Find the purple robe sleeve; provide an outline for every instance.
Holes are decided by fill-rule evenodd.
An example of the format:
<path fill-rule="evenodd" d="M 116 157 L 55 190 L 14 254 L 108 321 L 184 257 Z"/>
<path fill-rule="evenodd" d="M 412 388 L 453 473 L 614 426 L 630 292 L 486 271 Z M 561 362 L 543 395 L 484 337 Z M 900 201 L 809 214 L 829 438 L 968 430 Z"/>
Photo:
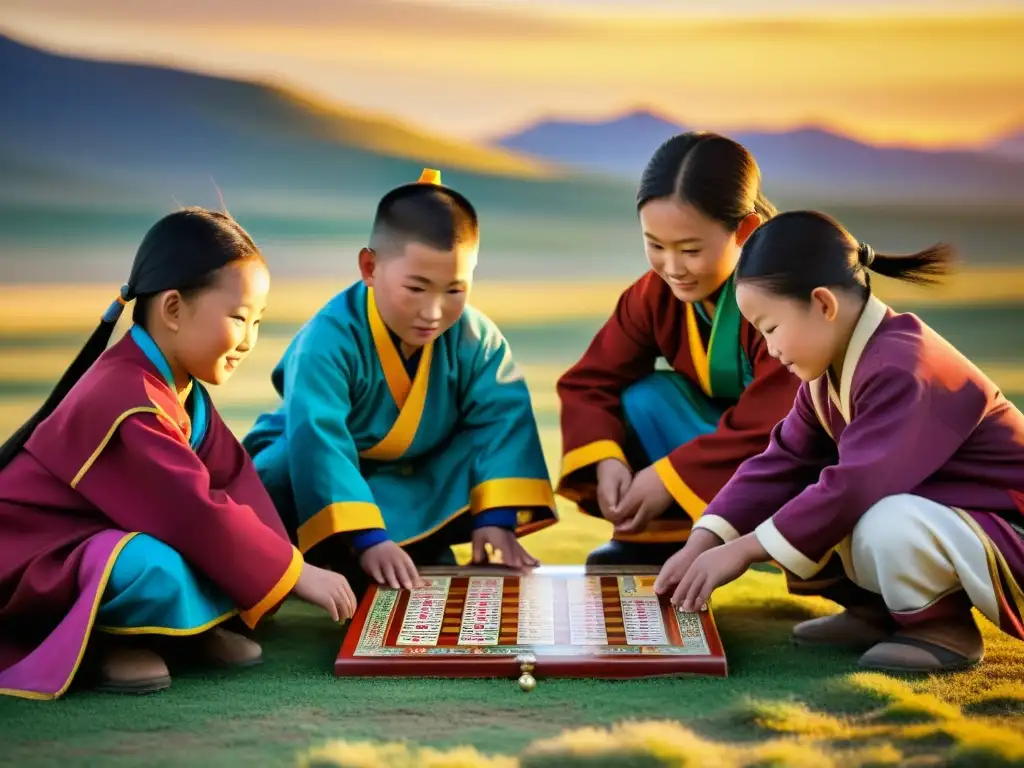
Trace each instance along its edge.
<path fill-rule="evenodd" d="M 710 530 L 726 542 L 751 532 L 806 487 L 815 482 L 824 467 L 836 460 L 835 443 L 821 426 L 813 407 L 809 386 L 805 383 L 799 387 L 793 406 L 787 416 L 772 429 L 769 444 L 765 451 L 746 460 L 699 517 L 693 527 Z"/>
<path fill-rule="evenodd" d="M 853 418 L 840 435 L 838 446 L 838 463 L 823 469 L 817 482 L 803 490 L 755 530 L 760 542 L 774 560 L 803 579 L 811 578 L 822 566 L 836 545 L 850 535 L 863 513 L 885 497 L 911 492 L 946 463 L 964 441 L 963 427 L 972 421 L 964 411 L 976 405 L 968 394 L 959 400 L 960 411 L 947 420 L 933 403 L 934 392 L 929 382 L 905 367 L 886 364 L 866 372 L 851 393 Z M 943 407 L 951 405 L 948 391 L 942 399 Z M 949 421 L 959 424 L 961 428 L 951 427 Z"/>

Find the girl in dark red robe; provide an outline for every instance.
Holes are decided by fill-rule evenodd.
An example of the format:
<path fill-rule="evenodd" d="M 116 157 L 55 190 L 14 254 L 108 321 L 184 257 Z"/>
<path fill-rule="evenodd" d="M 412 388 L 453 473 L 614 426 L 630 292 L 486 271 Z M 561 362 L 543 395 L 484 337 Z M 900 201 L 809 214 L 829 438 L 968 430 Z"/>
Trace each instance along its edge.
<path fill-rule="evenodd" d="M 557 491 L 589 514 L 614 522 L 613 541 L 589 555 L 588 564 L 661 564 L 686 539 L 693 523 L 742 462 L 766 448 L 770 430 L 790 409 L 799 381 L 770 356 L 762 339 L 740 314 L 735 301 L 733 274 L 744 240 L 775 211 L 760 191 L 760 172 L 753 157 L 738 143 L 713 133 L 686 133 L 670 139 L 653 154 L 640 182 L 637 204 L 650 271 L 624 291 L 610 319 L 598 332 L 584 355 L 558 382 L 564 457 Z M 655 370 L 660 357 L 671 370 Z"/>
<path fill-rule="evenodd" d="M 737 271 L 737 298 L 744 315 L 764 334 L 770 351 L 804 381 L 790 415 L 774 429 L 768 450 L 745 463 L 705 511 L 687 545 L 664 565 L 655 588 L 689 610 L 708 599 L 713 589 L 738 577 L 751 563 L 772 558 L 805 586 L 800 592 L 822 591 L 848 610 L 798 625 L 794 634 L 799 642 L 843 645 L 861 649 L 861 666 L 885 670 L 925 672 L 965 668 L 983 658 L 983 641 L 971 612 L 972 606 L 1012 636 L 1024 640 L 1024 416 L 979 369 L 913 314 L 897 314 L 871 294 L 869 271 L 920 283 L 943 271 L 950 254 L 942 245 L 903 258 L 876 254 L 827 216 L 806 211 L 781 215 L 751 236 Z"/>
<path fill-rule="evenodd" d="M 221 385 L 253 347 L 269 286 L 269 275 L 256 246 L 240 226 L 224 214 L 189 208 L 165 217 L 151 229 L 138 250 L 128 282 L 40 411 L 0 448 L 0 693 L 36 699 L 58 698 L 70 687 L 89 646 L 96 651 L 99 688 L 138 693 L 164 689 L 171 683 L 167 666 L 147 636 L 196 636 L 191 650 L 218 664 L 247 665 L 260 661 L 262 651 L 256 643 L 219 625 L 236 616 L 251 629 L 291 592 L 325 608 L 335 619 L 351 614 L 356 603 L 344 577 L 304 565 L 242 447 L 221 420 L 200 381 Z M 135 299 L 132 329 L 110 349 L 104 350 L 124 304 Z M 103 633 L 100 642 L 89 645 L 95 631 Z"/>

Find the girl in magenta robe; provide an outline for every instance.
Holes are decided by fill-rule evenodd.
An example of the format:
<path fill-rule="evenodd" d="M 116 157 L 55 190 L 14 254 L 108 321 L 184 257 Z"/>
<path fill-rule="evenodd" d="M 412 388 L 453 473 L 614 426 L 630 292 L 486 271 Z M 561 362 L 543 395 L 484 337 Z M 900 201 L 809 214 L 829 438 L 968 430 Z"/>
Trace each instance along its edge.
<path fill-rule="evenodd" d="M 236 616 L 251 629 L 291 592 L 327 610 L 336 620 L 353 612 L 356 602 L 344 577 L 306 565 L 289 538 L 246 453 L 220 418 L 200 381 L 221 385 L 253 347 L 269 286 L 269 275 L 257 247 L 240 226 L 224 214 L 189 208 L 165 217 L 150 230 L 138 250 L 128 282 L 40 411 L 0 448 L 0 693 L 36 699 L 58 698 L 69 688 L 84 659 L 94 659 L 98 688 L 139 693 L 167 688 L 171 678 L 152 636 L 194 636 L 165 644 L 221 665 L 250 665 L 261 660 L 259 645 L 219 625 Z M 134 299 L 133 326 L 122 340 L 105 349 L 124 304 Z"/>
<path fill-rule="evenodd" d="M 745 462 L 696 523 L 694 536 L 664 565 L 655 588 L 689 611 L 703 603 L 715 588 L 740 576 L 751 563 L 771 559 L 847 608 L 843 613 L 798 624 L 794 632 L 797 642 L 845 645 L 863 650 L 861 666 L 901 672 L 927 672 L 964 668 L 983 658 L 983 640 L 971 612 L 972 606 L 1010 635 L 1024 640 L 1024 416 L 977 367 L 914 315 L 896 313 L 871 294 L 869 272 L 924 283 L 944 270 L 950 251 L 941 245 L 903 258 L 876 254 L 829 217 L 809 211 L 781 214 L 751 235 L 738 268 L 737 300 L 745 316 L 764 336 L 772 353 L 804 381 L 790 414 L 774 429 L 767 451 Z"/>

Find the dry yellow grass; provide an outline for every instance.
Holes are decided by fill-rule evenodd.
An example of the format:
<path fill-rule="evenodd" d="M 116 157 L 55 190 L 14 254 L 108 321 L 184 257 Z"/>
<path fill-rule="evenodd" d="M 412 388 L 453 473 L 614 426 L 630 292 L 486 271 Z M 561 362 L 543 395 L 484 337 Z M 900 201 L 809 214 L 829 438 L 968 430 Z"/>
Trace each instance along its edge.
<path fill-rule="evenodd" d="M 499 323 L 556 321 L 576 318 L 608 316 L 625 285 L 624 281 L 570 282 L 483 281 L 474 285 L 472 303 Z M 100 315 L 114 297 L 119 286 L 82 284 L 50 285 L 0 285 L 0 333 L 45 335 L 57 332 L 80 331 L 94 326 Z M 1024 267 L 967 268 L 940 286 L 925 288 L 903 284 L 882 278 L 875 279 L 877 292 L 885 300 L 901 306 L 924 304 L 964 305 L 991 302 L 1019 301 L 1024 295 Z M 345 285 L 328 280 L 305 282 L 276 281 L 273 286 L 268 321 L 287 323 L 301 323 Z"/>
<path fill-rule="evenodd" d="M 683 768 L 701 766 L 725 768 L 784 765 L 790 768 L 859 768 L 893 765 L 970 765 L 987 766 L 1024 764 L 1024 736 L 1019 725 L 992 718 L 965 717 L 959 709 L 929 695 L 916 692 L 910 684 L 879 674 L 853 674 L 847 679 L 849 687 L 870 692 L 881 700 L 881 707 L 858 715 L 838 716 L 814 710 L 799 702 L 749 699 L 723 715 L 735 724 L 748 723 L 758 729 L 758 740 L 729 742 L 712 740 L 674 720 L 621 721 L 608 727 L 590 727 L 568 730 L 557 736 L 536 741 L 517 755 L 485 755 L 461 747 L 449 751 L 423 750 L 401 743 L 374 746 L 366 743 L 331 742 L 300 757 L 300 764 L 309 768 L 367 768 L 379 766 L 431 765 L 462 766 L 468 757 L 478 760 L 477 765 L 505 768 L 541 768 L 625 765 L 649 768 Z M 1012 694 L 1018 703 L 1024 704 L 1024 691 L 1018 685 Z M 916 722 L 908 723 L 904 715 L 913 712 Z"/>

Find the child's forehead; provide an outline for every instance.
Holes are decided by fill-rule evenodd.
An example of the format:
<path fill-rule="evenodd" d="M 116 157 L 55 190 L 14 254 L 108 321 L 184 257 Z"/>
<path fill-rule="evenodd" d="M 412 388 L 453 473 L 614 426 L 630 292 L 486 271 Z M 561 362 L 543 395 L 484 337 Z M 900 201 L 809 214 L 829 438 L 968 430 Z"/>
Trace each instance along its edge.
<path fill-rule="evenodd" d="M 212 286 L 211 293 L 223 299 L 236 300 L 259 300 L 265 297 L 269 290 L 269 271 L 263 262 L 257 259 L 250 259 L 227 265 L 220 270 L 216 280 Z"/>
<path fill-rule="evenodd" d="M 404 277 L 415 275 L 425 278 L 433 282 L 445 284 L 453 281 L 470 279 L 476 264 L 476 248 L 468 246 L 457 246 L 451 250 L 437 249 L 415 242 L 408 242 L 402 252 L 389 260 L 389 267 Z"/>

